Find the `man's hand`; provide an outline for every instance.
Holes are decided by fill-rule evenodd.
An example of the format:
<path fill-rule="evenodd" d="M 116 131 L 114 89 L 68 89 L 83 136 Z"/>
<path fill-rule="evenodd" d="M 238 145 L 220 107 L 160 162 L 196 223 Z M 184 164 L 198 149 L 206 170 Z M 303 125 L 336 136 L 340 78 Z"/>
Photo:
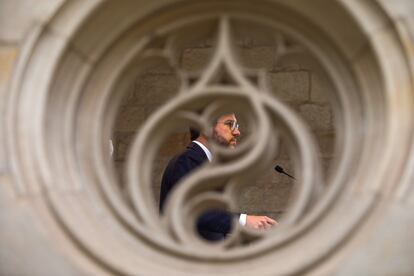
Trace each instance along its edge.
<path fill-rule="evenodd" d="M 271 228 L 273 225 L 277 225 L 279 223 L 273 219 L 266 216 L 259 216 L 247 215 L 246 222 L 246 227 L 253 229 L 263 230 Z"/>

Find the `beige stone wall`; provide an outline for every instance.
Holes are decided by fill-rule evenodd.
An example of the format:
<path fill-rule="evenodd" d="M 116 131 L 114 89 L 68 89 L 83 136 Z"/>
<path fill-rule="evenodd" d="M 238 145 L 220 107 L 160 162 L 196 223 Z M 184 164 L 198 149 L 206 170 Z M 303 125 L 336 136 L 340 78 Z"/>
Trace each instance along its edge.
<path fill-rule="evenodd" d="M 333 112 L 331 108 L 330 95 L 334 89 L 326 74 L 319 63 L 302 46 L 283 37 L 283 41 L 268 39 L 261 37 L 236 37 L 238 53 L 244 66 L 250 69 L 262 69 L 266 70 L 270 90 L 273 95 L 293 109 L 308 123 L 320 148 L 320 159 L 327 175 L 330 162 L 334 156 L 333 149 L 335 136 Z M 114 141 L 115 153 L 114 157 L 121 177 L 130 144 L 134 136 L 145 121 L 159 107 L 175 96 L 179 88 L 179 79 L 173 69 L 165 62 L 159 61 L 143 71 L 130 86 L 129 93 L 125 96 L 114 127 Z M 257 181 L 241 191 L 239 201 L 240 211 L 252 214 L 264 214 L 279 219 L 288 208 L 288 203 L 295 185 L 300 185 L 300 181 L 296 182 L 287 176 L 276 173 L 273 168 L 277 164 L 281 165 L 288 172 L 295 175 L 289 153 L 281 140 L 279 153 L 274 161 Z M 183 150 L 190 140 L 186 129 L 174 133 L 160 151 L 153 175 L 154 198 L 157 205 L 162 173 L 169 159 L 176 154 Z M 187 46 L 178 53 L 179 67 L 187 72 L 198 72 L 208 63 L 214 48 L 211 41 L 205 40 Z M 250 131 L 242 124 L 240 141 L 244 140 L 242 134 Z M 281 53 L 280 46 L 285 48 Z"/>
<path fill-rule="evenodd" d="M 38 214 L 46 210 L 39 205 L 34 207 L 39 200 L 39 195 L 32 194 L 18 196 L 16 185 L 16 176 L 13 172 L 14 167 L 11 162 L 10 148 L 7 148 L 6 139 L 7 133 L 6 128 L 10 118 L 7 114 L 10 110 L 11 86 L 12 79 L 16 74 L 16 69 L 19 59 L 23 55 L 24 46 L 35 28 L 47 21 L 56 12 L 63 0 L 48 0 L 37 3 L 30 0 L 19 0 L 15 1 L 0 1 L 0 134 L 0 242 L 1 246 L 0 255 L 0 275 L 10 276 L 37 275 L 52 275 L 73 276 L 83 274 L 63 253 L 60 246 L 56 246 L 51 243 L 51 233 L 53 226 L 47 224 L 45 220 L 39 219 Z"/>

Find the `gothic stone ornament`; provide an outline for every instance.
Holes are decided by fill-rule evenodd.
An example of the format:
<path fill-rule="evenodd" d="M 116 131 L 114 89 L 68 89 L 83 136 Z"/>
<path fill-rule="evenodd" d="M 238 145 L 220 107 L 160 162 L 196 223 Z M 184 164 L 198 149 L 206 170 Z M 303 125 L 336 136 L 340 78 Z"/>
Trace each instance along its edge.
<path fill-rule="evenodd" d="M 265 86 L 256 88 L 245 76 L 233 53 L 230 36 L 229 17 L 219 17 L 219 31 L 217 48 L 208 66 L 195 83 L 191 87 L 188 83 L 175 99 L 159 110 L 142 128 L 130 156 L 129 165 L 129 185 L 135 210 L 138 216 L 147 227 L 143 233 L 157 233 L 169 235 L 176 248 L 186 249 L 189 256 L 210 259 L 225 255 L 230 258 L 233 252 L 240 257 L 240 248 L 229 251 L 227 247 L 233 247 L 236 240 L 243 243 L 239 232 L 251 239 L 258 234 L 238 226 L 229 239 L 218 246 L 208 246 L 209 250 L 200 250 L 200 239 L 193 230 L 195 218 L 207 208 L 218 207 L 205 202 L 215 202 L 221 206 L 234 206 L 232 198 L 239 185 L 247 185 L 252 182 L 275 155 L 276 130 L 285 129 L 293 135 L 292 139 L 301 151 L 301 164 L 306 164 L 310 168 L 304 171 L 302 193 L 299 197 L 298 205 L 291 211 L 291 218 L 285 220 L 293 223 L 302 215 L 309 202 L 313 185 L 321 185 L 321 180 L 313 142 L 303 122 L 286 106 L 272 97 Z M 216 157 L 211 165 L 189 178 L 174 191 L 172 199 L 167 205 L 166 221 L 168 228 L 162 227 L 161 221 L 157 221 L 158 213 L 151 199 L 151 171 L 155 153 L 168 132 L 179 126 L 189 122 L 207 131 L 214 117 L 227 109 L 242 110 L 248 114 L 255 127 L 253 139 L 249 139 L 241 150 L 243 154 L 224 151 L 217 147 L 213 150 Z M 217 84 L 212 81 L 222 67 L 236 83 L 228 85 Z M 234 162 L 222 164 L 220 155 L 230 155 Z M 221 195 L 211 192 L 220 187 L 227 192 Z M 198 115 L 194 112 L 201 108 L 206 109 L 208 114 Z M 251 244 L 249 244 L 250 255 L 255 253 Z M 266 84 L 265 80 L 259 80 L 258 84 Z M 261 246 L 270 246 L 269 240 Z M 258 78 L 263 78 L 264 74 L 259 74 Z M 273 124 L 276 120 L 280 126 Z"/>
<path fill-rule="evenodd" d="M 393 207 L 399 203 L 412 204 L 412 187 L 413 78 L 410 30 L 403 20 L 397 20 L 389 5 L 382 1 L 94 1 L 66 1 L 47 24 L 34 24 L 22 48 L 7 98 L 6 123 L 7 154 L 10 158 L 10 177 L 18 201 L 28 203 L 31 218 L 42 222 L 32 236 L 47 232 L 48 244 L 66 255 L 72 265 L 87 275 L 257 275 L 332 274 L 341 275 L 370 274 L 376 266 L 367 267 L 363 261 L 374 250 L 379 261 L 389 232 L 398 242 L 396 258 L 409 265 L 408 235 L 400 226 L 409 220 L 395 219 L 398 223 L 387 225 L 383 215 L 404 218 L 409 216 Z M 314 140 L 298 116 L 277 99 L 269 95 L 263 71 L 252 71 L 240 66 L 230 34 L 240 22 L 272 28 L 278 38 L 288 35 L 317 59 L 328 74 L 335 87 L 330 96 L 335 115 L 336 136 L 334 169 L 322 194 L 317 193 L 321 178 Z M 277 150 L 276 146 L 265 149 L 283 136 L 291 140 L 301 184 L 286 220 L 276 230 L 258 234 L 237 226 L 228 241 L 214 245 L 205 243 L 195 235 L 192 225 L 198 213 L 212 206 L 233 210 L 235 192 L 249 181 L 248 175 L 255 175 Z M 231 105 L 237 110 L 248 111 L 248 119 L 257 135 L 251 135 L 237 151 L 231 153 L 215 146 L 216 160 L 184 181 L 171 198 L 166 217 L 159 220 L 156 209 L 150 201 L 149 173 L 156 150 L 172 127 L 190 124 L 207 130 L 211 119 Z M 126 200 L 119 187 L 107 146 L 117 109 L 126 87 L 153 55 L 167 59 L 178 72 L 183 85 L 178 95 L 149 118 L 135 139 L 128 163 L 128 183 L 130 199 Z M 181 41 L 174 38 L 175 33 L 184 32 L 184 38 L 203 34 L 183 28 L 200 22 L 215 23 L 218 40 L 214 54 L 206 68 L 192 75 L 177 68 L 174 56 Z M 226 189 L 223 194 L 210 193 L 216 184 Z M 279 38 L 277 53 L 282 54 L 288 50 Z M 224 83 L 219 81 L 223 72 L 231 81 Z M 203 106 L 206 112 L 200 114 L 194 112 Z M 368 246 L 377 240 L 380 248 Z M 159 40 L 162 47 L 150 47 Z"/>

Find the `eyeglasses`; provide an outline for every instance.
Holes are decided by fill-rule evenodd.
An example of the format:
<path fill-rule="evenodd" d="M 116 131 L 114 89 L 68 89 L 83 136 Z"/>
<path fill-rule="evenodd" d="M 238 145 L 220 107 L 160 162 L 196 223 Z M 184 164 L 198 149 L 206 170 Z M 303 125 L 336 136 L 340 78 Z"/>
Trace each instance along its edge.
<path fill-rule="evenodd" d="M 239 129 L 239 123 L 238 125 L 237 121 L 231 120 L 226 120 L 228 121 L 220 122 L 220 121 L 216 123 L 223 123 L 223 124 L 228 126 L 232 132 Z"/>

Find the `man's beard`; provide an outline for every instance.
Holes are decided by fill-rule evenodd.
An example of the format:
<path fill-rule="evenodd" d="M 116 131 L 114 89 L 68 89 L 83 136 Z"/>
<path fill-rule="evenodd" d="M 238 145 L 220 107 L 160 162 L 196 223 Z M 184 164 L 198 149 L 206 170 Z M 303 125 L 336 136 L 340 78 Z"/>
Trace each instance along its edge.
<path fill-rule="evenodd" d="M 221 145 L 225 147 L 229 147 L 231 141 L 227 141 L 224 137 L 219 135 L 215 130 L 213 133 L 213 137 L 216 142 Z"/>

